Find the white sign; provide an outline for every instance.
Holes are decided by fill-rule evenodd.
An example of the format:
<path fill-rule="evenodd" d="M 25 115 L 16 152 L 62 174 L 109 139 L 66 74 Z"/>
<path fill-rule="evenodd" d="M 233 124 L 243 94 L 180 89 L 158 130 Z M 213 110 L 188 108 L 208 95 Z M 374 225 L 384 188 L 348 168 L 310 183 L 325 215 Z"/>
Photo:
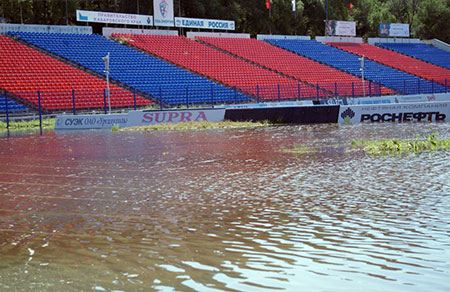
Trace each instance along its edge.
<path fill-rule="evenodd" d="M 129 119 L 127 114 L 100 114 L 96 115 L 61 115 L 57 116 L 55 130 L 70 130 L 93 129 L 111 129 L 115 125 L 121 127 L 125 127 L 128 123 Z"/>
<path fill-rule="evenodd" d="M 196 28 L 206 29 L 221 30 L 235 30 L 235 22 L 233 21 L 221 20 L 207 19 L 189 18 L 175 17 L 175 27 Z"/>
<path fill-rule="evenodd" d="M 440 93 L 438 94 L 431 94 L 409 95 L 401 95 L 379 96 L 366 97 L 350 98 L 331 98 L 320 103 L 326 104 L 333 105 L 365 105 L 382 104 L 405 103 L 425 102 L 436 101 L 450 101 L 450 93 Z"/>
<path fill-rule="evenodd" d="M 153 17 L 148 15 L 128 14 L 118 13 L 102 12 L 92 11 L 76 10 L 77 21 L 82 22 L 108 23 L 113 24 L 139 25 L 146 26 L 153 26 Z"/>
<path fill-rule="evenodd" d="M 424 102 L 420 103 L 408 103 L 398 104 L 376 105 L 355 105 L 347 106 L 341 105 L 339 113 L 338 122 L 340 124 L 376 123 L 392 122 L 396 123 L 411 122 L 450 122 L 450 102 Z"/>
<path fill-rule="evenodd" d="M 129 113 L 129 121 L 128 126 L 139 126 L 154 125 L 168 123 L 196 122 L 206 121 L 213 122 L 224 121 L 225 111 L 224 107 L 219 109 L 209 109 L 177 110 L 155 111 L 133 111 Z"/>
<path fill-rule="evenodd" d="M 326 23 L 325 34 L 328 36 L 356 36 L 356 22 L 348 21 L 342 21 L 330 20 Z"/>
<path fill-rule="evenodd" d="M 95 129 L 110 129 L 114 126 L 123 127 L 154 125 L 167 123 L 198 122 L 202 121 L 217 122 L 224 120 L 225 112 L 225 108 L 220 108 L 216 109 L 198 109 L 151 111 L 131 111 L 125 114 L 106 114 L 84 115 L 61 115 L 57 116 L 55 129 L 60 130 L 72 130 Z"/>
<path fill-rule="evenodd" d="M 154 25 L 157 26 L 166 26 L 173 27 L 174 25 L 174 7 L 173 0 L 153 0 L 154 14 Z"/>
<path fill-rule="evenodd" d="M 409 24 L 397 23 L 381 23 L 379 26 L 379 35 L 383 37 L 409 37 L 410 33 Z"/>

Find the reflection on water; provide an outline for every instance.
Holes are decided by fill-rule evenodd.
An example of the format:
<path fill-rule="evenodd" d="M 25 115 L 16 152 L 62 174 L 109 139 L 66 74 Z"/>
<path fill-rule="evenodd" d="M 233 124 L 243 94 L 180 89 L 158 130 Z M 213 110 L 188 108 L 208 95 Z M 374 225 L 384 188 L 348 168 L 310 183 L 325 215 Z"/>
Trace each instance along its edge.
<path fill-rule="evenodd" d="M 333 125 L 280 127 L 252 130 L 134 133 L 89 132 L 65 134 L 47 133 L 43 136 L 24 136 L 0 140 L 0 290 L 24 291 L 37 290 L 59 291 L 63 289 L 108 291 L 153 290 L 253 290 L 258 289 L 300 291 L 445 291 L 450 289 L 450 180 L 448 152 L 427 153 L 415 156 L 371 158 L 359 152 L 346 151 L 352 139 L 391 137 L 411 138 L 436 131 L 442 136 L 449 135 L 449 124 L 342 126 Z M 280 149 L 301 143 L 317 149 L 314 153 L 298 156 L 283 153 Z"/>

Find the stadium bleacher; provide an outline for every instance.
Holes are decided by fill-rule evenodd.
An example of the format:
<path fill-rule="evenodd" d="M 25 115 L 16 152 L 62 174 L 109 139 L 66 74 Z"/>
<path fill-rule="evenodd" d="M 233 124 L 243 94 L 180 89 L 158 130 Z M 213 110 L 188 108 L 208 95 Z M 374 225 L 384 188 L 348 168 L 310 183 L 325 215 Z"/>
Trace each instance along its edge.
<path fill-rule="evenodd" d="M 320 63 L 279 48 L 262 41 L 254 39 L 228 38 L 223 38 L 201 37 L 199 40 L 252 62 L 256 63 L 304 82 L 314 85 L 319 84 L 319 86 L 333 92 L 337 95 L 342 96 L 362 96 L 363 92 L 360 79 L 354 76 L 329 66 L 324 65 Z M 387 94 L 392 94 L 393 91 L 372 83 L 373 89 L 372 95 Z M 369 84 L 367 82 L 365 92 L 369 92 Z"/>
<path fill-rule="evenodd" d="M 443 85 L 447 85 L 447 80 L 450 80 L 450 70 L 410 57 L 398 53 L 390 50 L 366 44 L 346 43 L 333 43 L 328 44 L 357 55 L 362 56 L 382 64 L 408 73 Z"/>
<path fill-rule="evenodd" d="M 376 43 L 377 46 L 395 51 L 399 53 L 407 55 L 445 68 L 450 70 L 450 53 L 430 45 L 422 43 L 413 43 L 409 44 L 405 43 Z M 450 83 L 450 79 L 448 82 Z"/>
<path fill-rule="evenodd" d="M 361 77 L 362 73 L 360 69 L 360 57 L 356 55 L 316 41 L 296 40 L 266 40 L 270 43 L 298 54 L 345 71 L 356 76 Z M 447 91 L 445 87 L 433 82 L 411 75 L 407 73 L 378 63 L 370 60 L 365 60 L 365 79 L 381 84 L 402 94 L 419 94 L 445 92 Z"/>
<path fill-rule="evenodd" d="M 68 60 L 73 63 L 103 75 L 104 65 L 102 59 L 106 54 L 110 52 L 110 77 L 114 80 L 143 92 L 169 105 L 184 104 L 188 102 L 194 104 L 249 101 L 250 97 L 238 91 L 219 84 L 162 60 L 98 35 L 23 33 L 11 33 L 22 40 Z"/>
<path fill-rule="evenodd" d="M 72 89 L 76 94 L 76 109 L 104 108 L 104 95 L 105 81 L 98 77 L 87 73 L 5 36 L 0 36 L 0 81 L 0 87 L 18 98 L 25 100 L 36 107 L 38 106 L 38 90 L 41 94 L 41 106 L 43 110 L 61 110 L 72 109 L 73 105 L 72 100 Z M 131 107 L 134 103 L 133 93 L 117 86 L 111 84 L 111 107 Z M 137 105 L 147 105 L 152 102 L 139 96 L 137 98 Z"/>
<path fill-rule="evenodd" d="M 112 36 L 126 41 L 130 44 L 149 53 L 169 61 L 177 65 L 188 69 L 227 85 L 231 87 L 235 87 L 247 93 L 265 100 L 296 99 L 300 97 L 315 97 L 318 95 L 316 86 L 305 86 L 304 83 L 299 91 L 299 81 L 284 76 L 208 46 L 182 36 L 129 35 L 116 34 Z M 319 96 L 332 96 L 332 92 L 320 89 Z"/>
<path fill-rule="evenodd" d="M 14 100 L 9 98 L 5 95 L 0 92 L 0 113 L 6 113 L 6 109 L 8 108 L 8 111 L 11 112 L 15 112 L 26 111 L 28 108 L 24 105 Z"/>

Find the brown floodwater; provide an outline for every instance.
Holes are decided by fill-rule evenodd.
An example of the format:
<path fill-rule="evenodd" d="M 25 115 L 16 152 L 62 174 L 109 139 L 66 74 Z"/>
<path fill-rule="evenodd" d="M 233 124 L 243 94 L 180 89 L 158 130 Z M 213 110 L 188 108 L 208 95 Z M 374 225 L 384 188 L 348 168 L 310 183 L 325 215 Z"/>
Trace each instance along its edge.
<path fill-rule="evenodd" d="M 414 138 L 435 132 L 442 137 L 450 137 L 450 124 L 404 124 L 400 125 L 365 125 L 340 127 L 336 125 L 274 127 L 248 130 L 216 130 L 185 132 L 149 132 L 145 133 L 97 131 L 64 133 L 47 132 L 42 136 L 31 134 L 0 138 L 0 291 L 145 291 L 158 290 L 239 291 L 270 290 L 311 291 L 450 291 L 450 155 L 448 151 L 389 157 L 370 157 L 359 151 L 349 151 L 352 139 L 383 138 Z M 312 153 L 297 156 L 281 151 L 299 143 L 313 149 Z"/>

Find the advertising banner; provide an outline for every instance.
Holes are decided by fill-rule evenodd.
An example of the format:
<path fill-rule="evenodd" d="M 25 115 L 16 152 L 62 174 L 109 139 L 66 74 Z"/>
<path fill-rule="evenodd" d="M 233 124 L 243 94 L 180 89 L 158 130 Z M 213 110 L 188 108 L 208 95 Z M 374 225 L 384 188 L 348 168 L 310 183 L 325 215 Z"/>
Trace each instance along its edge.
<path fill-rule="evenodd" d="M 94 129 L 111 129 L 115 125 L 120 127 L 124 127 L 129 123 L 128 114 L 100 114 L 96 115 L 61 115 L 57 116 L 56 121 L 55 130 L 71 130 Z"/>
<path fill-rule="evenodd" d="M 380 23 L 379 28 L 379 35 L 382 37 L 409 37 L 410 33 L 409 24 L 397 23 Z"/>
<path fill-rule="evenodd" d="M 114 126 L 117 126 L 121 128 L 125 127 L 154 125 L 168 123 L 195 122 L 205 121 L 216 122 L 223 121 L 225 114 L 225 108 L 219 108 L 217 109 L 197 109 L 150 111 L 130 111 L 129 113 L 121 114 L 102 114 L 80 115 L 58 115 L 56 119 L 56 130 L 72 130 L 95 129 L 110 129 Z"/>
<path fill-rule="evenodd" d="M 235 30 L 235 22 L 233 21 L 221 20 L 207 19 L 189 18 L 175 17 L 175 27 L 194 28 L 206 29 L 219 30 Z"/>
<path fill-rule="evenodd" d="M 153 17 L 148 15 L 128 14 L 104 12 L 92 11 L 76 10 L 77 21 L 82 22 L 107 23 L 113 24 L 117 24 L 136 25 L 149 26 L 153 25 Z"/>
<path fill-rule="evenodd" d="M 381 105 L 355 105 L 345 106 L 341 105 L 339 110 L 338 123 L 341 124 L 376 123 L 392 122 L 394 123 L 413 122 L 450 122 L 450 102 L 429 102 L 419 103 L 414 103 L 389 104 Z"/>
<path fill-rule="evenodd" d="M 203 121 L 216 122 L 224 120 L 225 112 L 224 107 L 219 109 L 196 109 L 176 110 L 154 111 L 133 111 L 129 113 L 129 117 L 128 126 L 139 126 L 154 125 L 168 123 L 195 122 Z"/>
<path fill-rule="evenodd" d="M 342 21 L 330 20 L 325 23 L 326 27 L 325 28 L 325 34 L 328 36 L 356 36 L 356 22 L 348 21 Z"/>
<path fill-rule="evenodd" d="M 173 27 L 174 25 L 174 7 L 173 0 L 153 0 L 154 14 L 154 25 L 157 26 Z"/>

